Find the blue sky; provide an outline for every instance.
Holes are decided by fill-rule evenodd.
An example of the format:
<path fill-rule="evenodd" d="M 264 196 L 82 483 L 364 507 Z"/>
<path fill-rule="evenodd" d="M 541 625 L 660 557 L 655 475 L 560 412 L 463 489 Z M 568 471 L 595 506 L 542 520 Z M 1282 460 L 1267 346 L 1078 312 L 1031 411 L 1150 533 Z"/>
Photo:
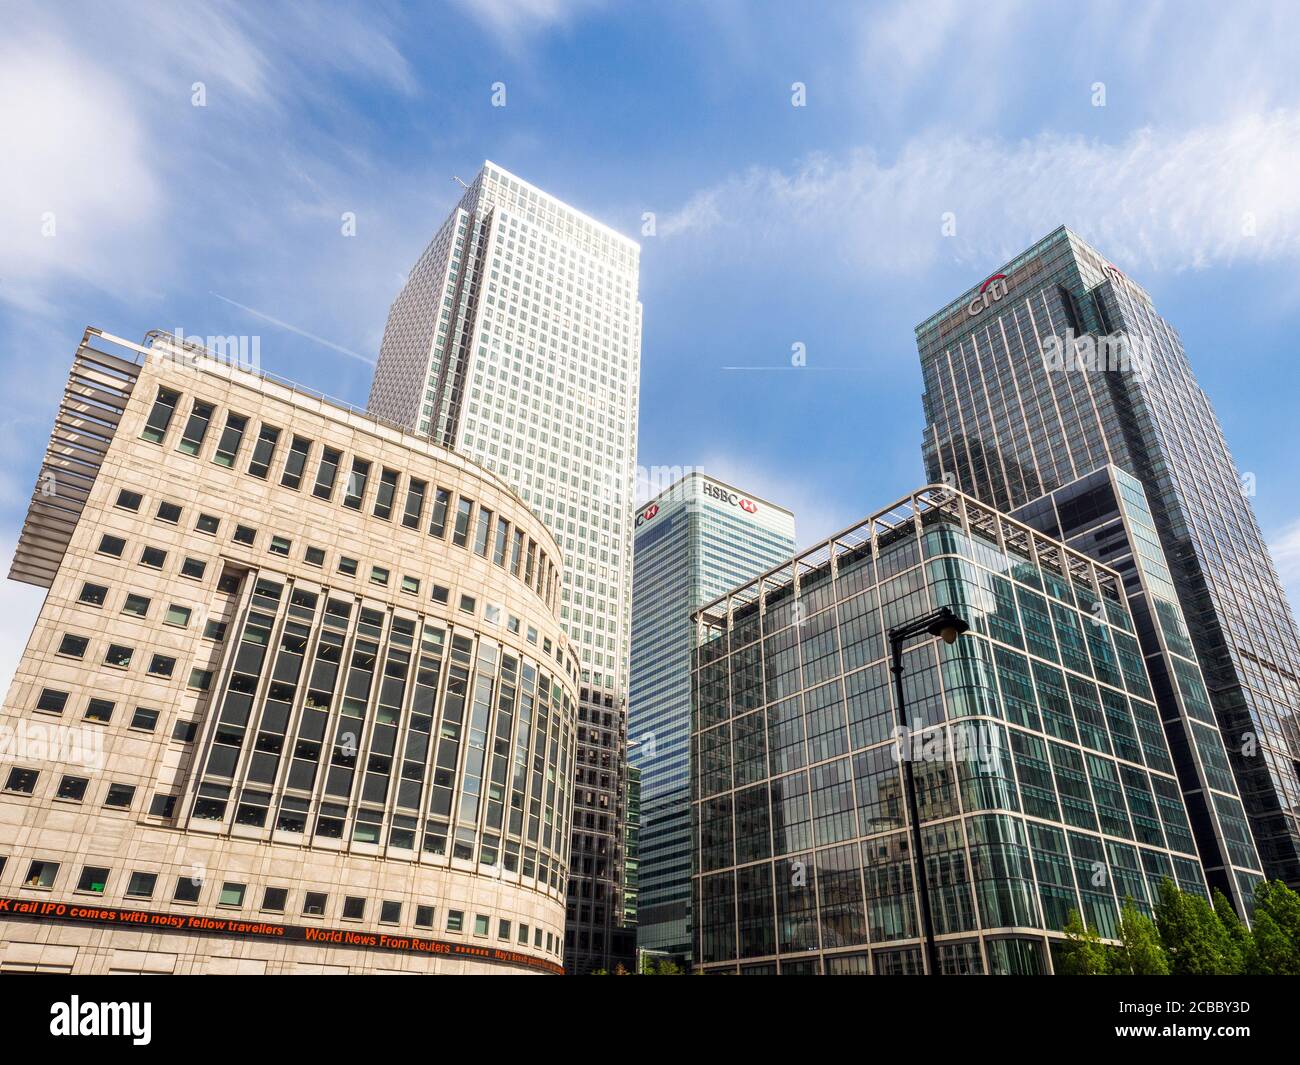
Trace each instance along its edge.
<path fill-rule="evenodd" d="M 488 158 L 641 242 L 644 316 L 640 448 L 642 465 L 700 466 L 795 510 L 801 543 L 829 533 L 922 483 L 920 382 L 913 326 L 1058 223 L 1070 224 L 1146 288 L 1183 339 L 1242 469 L 1256 475 L 1256 510 L 1296 603 L 1300 598 L 1300 467 L 1283 434 L 1300 416 L 1300 377 L 1294 369 L 1300 302 L 1300 79 L 1287 4 L 979 3 L 601 3 L 596 0 L 458 0 L 437 5 L 1 2 L 0 74 L 0 353 L 8 383 L 0 405 L 0 547 L 8 564 L 75 344 L 88 323 L 137 341 L 150 328 L 260 336 L 262 367 L 363 405 L 389 302 L 466 179 Z M 5 585 L 0 670 L 12 665 L 40 602 L 35 589 Z M 787 366 L 795 343 L 806 345 L 807 370 L 735 371 L 725 366 Z M 806 86 L 806 107 L 791 106 L 794 82 Z M 956 236 L 941 235 L 944 212 L 956 216 Z M 356 236 L 341 234 L 345 211 L 356 215 Z M 641 235 L 645 212 L 655 214 L 655 234 Z M 498 81 L 507 105 L 491 106 Z"/>

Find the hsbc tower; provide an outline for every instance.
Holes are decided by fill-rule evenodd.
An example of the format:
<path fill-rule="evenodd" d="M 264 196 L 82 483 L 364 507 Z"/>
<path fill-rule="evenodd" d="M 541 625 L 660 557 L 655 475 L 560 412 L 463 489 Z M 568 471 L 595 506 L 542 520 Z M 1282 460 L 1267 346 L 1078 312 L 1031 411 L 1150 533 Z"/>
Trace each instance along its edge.
<path fill-rule="evenodd" d="M 686 962 L 690 954 L 691 842 L 689 754 L 691 699 L 692 613 L 719 595 L 790 558 L 795 547 L 794 517 L 790 511 L 698 471 L 686 476 L 652 500 L 639 505 L 633 517 L 634 555 L 629 721 L 630 763 L 641 768 L 642 797 L 639 845 L 638 948 Z"/>

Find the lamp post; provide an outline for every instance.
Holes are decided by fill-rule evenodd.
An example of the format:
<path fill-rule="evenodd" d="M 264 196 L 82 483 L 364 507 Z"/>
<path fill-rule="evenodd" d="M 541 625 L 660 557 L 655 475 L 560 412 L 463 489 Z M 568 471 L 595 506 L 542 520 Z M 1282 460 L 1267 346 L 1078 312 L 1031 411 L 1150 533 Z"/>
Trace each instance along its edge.
<path fill-rule="evenodd" d="M 904 703 L 903 670 L 903 645 L 906 640 L 925 634 L 942 638 L 946 644 L 952 645 L 970 626 L 945 605 L 937 610 L 889 630 L 892 658 L 891 671 L 894 678 L 899 726 L 904 729 L 908 728 Z M 920 903 L 923 945 L 928 975 L 938 975 L 938 965 L 922 845 L 922 839 L 911 757 L 904 751 L 902 761 L 905 793 L 913 848 L 916 888 Z"/>

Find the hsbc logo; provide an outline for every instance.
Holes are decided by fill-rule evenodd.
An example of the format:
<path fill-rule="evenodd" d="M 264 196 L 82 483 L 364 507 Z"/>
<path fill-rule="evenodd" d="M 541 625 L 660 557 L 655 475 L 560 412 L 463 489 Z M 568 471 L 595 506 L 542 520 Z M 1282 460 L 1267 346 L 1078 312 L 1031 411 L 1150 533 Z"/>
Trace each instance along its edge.
<path fill-rule="evenodd" d="M 638 515 L 635 522 L 635 526 L 638 527 L 656 517 L 660 509 L 658 503 L 651 503 Z"/>
<path fill-rule="evenodd" d="M 985 309 L 1004 298 L 1008 292 L 1008 283 L 1006 275 L 999 273 L 991 276 L 982 283 L 976 296 L 968 305 L 968 314 L 973 317 L 979 314 Z"/>
<path fill-rule="evenodd" d="M 702 489 L 704 495 L 736 507 L 749 514 L 755 514 L 759 508 L 756 503 L 734 491 L 709 482 L 705 482 Z"/>

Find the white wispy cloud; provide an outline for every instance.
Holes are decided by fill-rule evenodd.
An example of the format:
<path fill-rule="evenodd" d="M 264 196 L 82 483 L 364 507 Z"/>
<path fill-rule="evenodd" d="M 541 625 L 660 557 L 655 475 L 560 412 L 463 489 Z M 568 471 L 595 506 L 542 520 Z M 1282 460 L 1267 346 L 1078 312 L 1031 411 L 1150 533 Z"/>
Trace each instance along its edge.
<path fill-rule="evenodd" d="M 509 48 L 516 48 L 529 36 L 541 30 L 570 23 L 574 19 L 604 5 L 602 0 L 455 0 L 457 5 L 495 34 L 502 44 Z"/>
<path fill-rule="evenodd" d="M 1300 618 L 1300 518 L 1277 533 L 1270 544 L 1270 551 L 1287 594 L 1292 611 Z"/>
<path fill-rule="evenodd" d="M 876 271 L 916 271 L 941 258 L 995 262 L 1064 223 L 1107 248 L 1117 262 L 1156 269 L 1196 268 L 1231 260 L 1270 261 L 1300 256 L 1300 110 L 1280 109 L 1180 131 L 1141 129 L 1114 143 L 1082 136 L 1047 133 L 1020 142 L 931 133 L 915 136 L 888 160 L 867 147 L 841 156 L 812 154 L 791 170 L 757 166 L 698 192 L 659 223 L 662 236 L 681 239 L 725 232 L 729 246 L 747 252 L 755 245 L 787 247 L 793 253 Z M 941 227 L 948 212 L 956 219 L 956 237 L 943 237 Z"/>

